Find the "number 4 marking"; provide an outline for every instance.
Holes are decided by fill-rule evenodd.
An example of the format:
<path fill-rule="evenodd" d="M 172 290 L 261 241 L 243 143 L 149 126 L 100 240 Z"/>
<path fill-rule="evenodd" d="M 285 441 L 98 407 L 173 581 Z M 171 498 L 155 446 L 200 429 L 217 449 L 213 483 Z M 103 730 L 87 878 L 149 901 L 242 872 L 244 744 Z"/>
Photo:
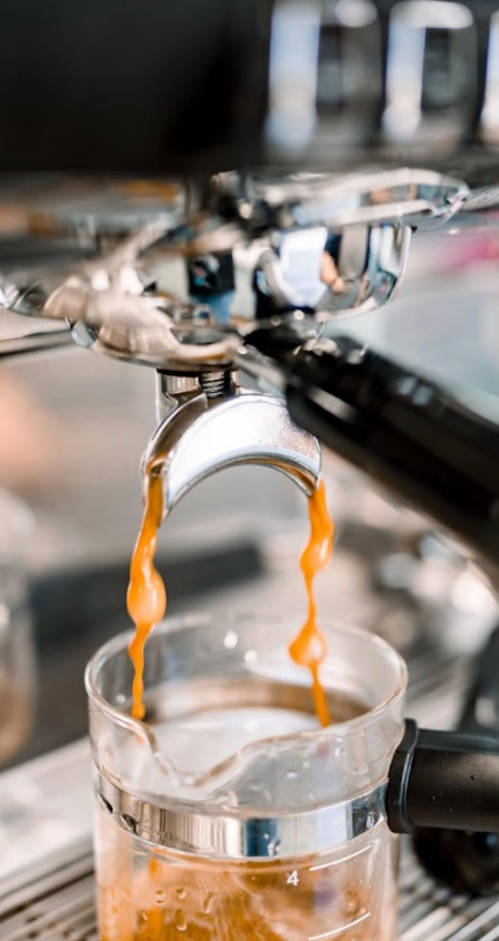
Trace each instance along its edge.
<path fill-rule="evenodd" d="M 295 870 L 294 871 L 288 874 L 287 877 L 287 884 L 291 884 L 295 886 L 297 886 L 300 880 L 299 879 L 298 872 L 299 871 Z"/>

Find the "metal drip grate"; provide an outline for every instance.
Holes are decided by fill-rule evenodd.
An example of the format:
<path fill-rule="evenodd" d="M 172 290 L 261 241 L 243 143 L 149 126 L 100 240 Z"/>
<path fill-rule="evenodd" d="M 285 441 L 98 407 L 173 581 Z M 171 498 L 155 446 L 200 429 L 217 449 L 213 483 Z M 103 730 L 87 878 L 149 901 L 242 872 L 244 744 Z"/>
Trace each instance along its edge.
<path fill-rule="evenodd" d="M 93 861 L 90 847 L 86 844 L 52 860 L 44 867 L 39 867 L 36 871 L 23 873 L 24 879 L 17 884 L 11 882 L 2 886 L 3 893 L 0 899 L 0 938 L 4 941 L 98 941 L 95 911 Z"/>
<path fill-rule="evenodd" d="M 75 848 L 70 855 L 52 861 L 52 865 L 45 870 L 24 875 L 24 884 L 10 888 L 0 899 L 0 938 L 4 941 L 98 941 L 94 901 L 94 879 L 91 852 L 87 844 L 79 849 Z M 499 938 L 499 898 L 475 899 L 436 886 L 420 869 L 406 843 L 402 856 L 400 903 L 400 941 L 492 941 Z"/>
<path fill-rule="evenodd" d="M 493 897 L 478 899 L 465 894 L 457 894 L 446 888 L 437 886 L 422 870 L 415 860 L 407 842 L 402 857 L 399 912 L 400 920 L 400 941 L 492 941 L 499 938 L 499 897 Z"/>

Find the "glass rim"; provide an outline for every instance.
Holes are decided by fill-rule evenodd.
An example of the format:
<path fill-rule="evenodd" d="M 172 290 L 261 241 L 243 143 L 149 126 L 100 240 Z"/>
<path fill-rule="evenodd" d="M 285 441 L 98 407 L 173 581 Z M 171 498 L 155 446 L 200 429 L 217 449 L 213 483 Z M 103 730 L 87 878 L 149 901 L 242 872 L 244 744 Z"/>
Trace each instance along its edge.
<path fill-rule="evenodd" d="M 394 687 L 383 700 L 359 715 L 342 721 L 334 722 L 326 727 L 265 737 L 258 742 L 287 743 L 291 740 L 323 740 L 369 727 L 387 710 L 398 705 L 405 695 L 408 677 L 407 667 L 404 658 L 385 640 L 366 628 L 326 619 L 321 621 L 321 627 L 327 635 L 338 633 L 362 638 L 383 654 L 387 662 L 395 668 L 397 675 Z M 97 674 L 102 663 L 110 657 L 126 650 L 134 634 L 133 628 L 120 633 L 98 648 L 86 665 L 84 676 L 85 689 L 89 700 L 116 723 L 148 739 L 152 745 L 153 729 L 148 722 L 134 717 L 111 704 L 97 688 Z M 208 614 L 189 614 L 167 617 L 152 629 L 150 638 L 170 634 L 176 631 L 207 627 L 221 623 L 232 626 L 257 619 L 277 623 L 284 620 L 282 615 L 276 615 L 271 612 L 262 612 L 257 615 L 242 611 L 213 611 Z"/>

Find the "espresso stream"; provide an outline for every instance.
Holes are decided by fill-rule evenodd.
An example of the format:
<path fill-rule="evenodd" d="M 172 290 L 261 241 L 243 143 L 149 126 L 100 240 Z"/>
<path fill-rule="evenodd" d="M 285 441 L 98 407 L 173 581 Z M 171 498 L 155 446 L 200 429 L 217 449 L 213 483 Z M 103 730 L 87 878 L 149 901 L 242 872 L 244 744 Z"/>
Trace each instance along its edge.
<path fill-rule="evenodd" d="M 317 623 L 317 610 L 314 592 L 314 581 L 318 572 L 326 567 L 331 557 L 334 533 L 334 526 L 328 512 L 324 482 L 320 481 L 318 488 L 308 500 L 309 516 L 311 528 L 309 540 L 300 558 L 300 566 L 304 577 L 308 603 L 308 615 L 304 626 L 289 647 L 290 656 L 297 664 L 309 669 L 312 677 L 312 690 L 316 714 L 322 726 L 326 727 L 332 722 L 326 696 L 319 675 L 319 669 L 327 654 L 327 642 Z"/>
<path fill-rule="evenodd" d="M 118 828 L 108 814 L 102 814 L 99 853 L 99 916 L 101 941 L 175 941 L 181 931 L 189 941 L 284 941 L 290 937 L 323 936 L 323 924 L 333 925 L 332 933 L 350 941 L 364 941 L 369 937 L 356 927 L 370 918 L 373 902 L 362 887 L 367 873 L 364 852 L 355 854 L 340 868 L 335 861 L 311 865 L 314 859 L 234 863 L 176 857 L 171 859 L 165 849 L 157 848 L 144 866 L 144 848 L 130 843 L 130 834 Z M 145 506 L 142 524 L 132 558 L 127 603 L 137 631 L 129 647 L 134 669 L 132 716 L 144 719 L 143 686 L 144 648 L 150 629 L 163 618 L 166 608 L 165 586 L 154 564 L 158 532 L 162 519 L 162 483 L 160 467 L 148 467 L 145 482 Z M 330 559 L 334 529 L 327 510 L 324 482 L 309 499 L 310 537 L 300 561 L 308 598 L 308 615 L 303 628 L 288 648 L 294 661 L 310 670 L 316 714 L 324 727 L 330 723 L 329 709 L 319 675 L 319 667 L 326 655 L 326 641 L 317 624 L 313 579 Z M 330 864 L 334 869 L 333 881 L 330 872 Z"/>
<path fill-rule="evenodd" d="M 146 471 L 145 507 L 141 526 L 132 557 L 127 602 L 128 611 L 136 630 L 129 651 L 134 668 L 132 717 L 144 719 L 143 687 L 144 649 L 147 638 L 154 625 L 163 619 L 166 609 L 166 593 L 164 583 L 154 564 L 158 533 L 162 518 L 162 481 L 160 467 L 150 466 Z M 327 653 L 326 639 L 317 624 L 316 605 L 313 588 L 316 574 L 326 566 L 331 556 L 334 528 L 327 509 L 325 486 L 321 480 L 316 491 L 309 499 L 309 514 L 311 529 L 309 541 L 300 559 L 300 565 L 304 577 L 308 601 L 308 616 L 303 628 L 290 645 L 289 651 L 293 660 L 310 671 L 312 679 L 312 690 L 317 717 L 323 726 L 329 725 L 331 720 L 325 693 L 319 677 L 319 668 Z"/>
<path fill-rule="evenodd" d="M 163 619 L 166 611 L 166 592 L 163 580 L 154 565 L 154 559 L 157 548 L 158 531 L 162 521 L 163 499 L 163 483 L 160 469 L 153 466 L 147 468 L 145 480 L 145 504 L 143 518 L 131 562 L 127 602 L 128 612 L 135 626 L 135 635 L 130 644 L 129 651 L 134 669 L 132 717 L 143 719 L 145 715 L 145 707 L 143 701 L 143 690 L 144 650 L 147 639 L 152 628 Z"/>

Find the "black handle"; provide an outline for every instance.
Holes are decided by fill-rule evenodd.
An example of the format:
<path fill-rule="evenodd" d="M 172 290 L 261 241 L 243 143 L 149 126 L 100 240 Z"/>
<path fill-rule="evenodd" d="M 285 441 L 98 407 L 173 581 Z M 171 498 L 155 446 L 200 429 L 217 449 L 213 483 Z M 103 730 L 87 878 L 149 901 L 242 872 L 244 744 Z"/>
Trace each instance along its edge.
<path fill-rule="evenodd" d="M 413 839 L 414 846 L 421 862 L 430 873 L 459 891 L 465 890 L 482 895 L 499 891 L 499 835 L 495 826 L 488 832 L 463 832 L 456 830 L 422 828 L 415 831 Z M 459 728 L 468 732 L 485 734 L 495 740 L 499 750 L 499 626 L 491 634 L 476 660 L 474 675 L 459 723 Z"/>
<path fill-rule="evenodd" d="M 290 339 L 275 336 L 265 351 L 278 361 L 287 379 L 287 400 L 290 413 L 297 424 L 317 435 L 323 443 L 373 476 L 446 528 L 463 537 L 475 552 L 497 565 L 499 556 L 499 427 L 461 403 L 458 398 L 428 379 L 398 365 L 348 337 L 336 338 L 311 350 L 291 351 L 287 345 Z"/>
<path fill-rule="evenodd" d="M 405 735 L 394 756 L 390 770 L 387 794 L 387 814 L 389 827 L 396 833 L 412 833 L 416 827 L 433 827 L 482 832 L 499 832 L 499 741 L 496 737 L 483 734 L 426 730 L 419 729 L 413 719 L 406 721 Z"/>

